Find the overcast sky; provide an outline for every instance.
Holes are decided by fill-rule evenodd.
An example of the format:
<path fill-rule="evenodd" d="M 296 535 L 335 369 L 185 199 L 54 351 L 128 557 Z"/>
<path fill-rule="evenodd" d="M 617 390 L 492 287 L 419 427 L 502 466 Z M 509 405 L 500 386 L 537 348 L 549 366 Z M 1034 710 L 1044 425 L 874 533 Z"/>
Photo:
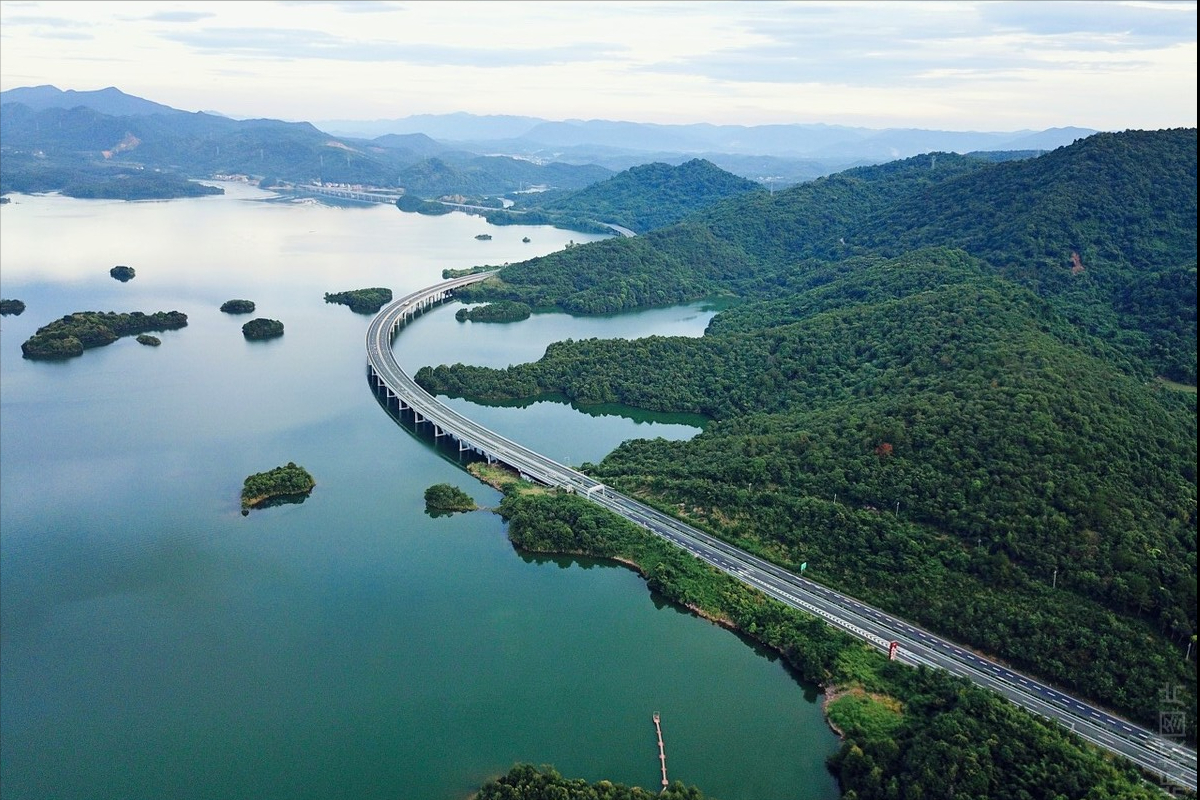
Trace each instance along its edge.
<path fill-rule="evenodd" d="M 409 1 L 321 2 L 30 2 L 0 1 L 0 89 L 49 84 L 62 89 L 91 90 L 109 87 L 184 110 L 303 121 L 388 119 L 427 113 L 511 114 L 549 119 L 600 119 L 666 123 L 709 122 L 723 124 L 813 123 L 999 131 L 1067 126 L 1114 130 L 1196 126 L 1196 2 L 1054 2 L 816 2 L 731 2 Z"/>

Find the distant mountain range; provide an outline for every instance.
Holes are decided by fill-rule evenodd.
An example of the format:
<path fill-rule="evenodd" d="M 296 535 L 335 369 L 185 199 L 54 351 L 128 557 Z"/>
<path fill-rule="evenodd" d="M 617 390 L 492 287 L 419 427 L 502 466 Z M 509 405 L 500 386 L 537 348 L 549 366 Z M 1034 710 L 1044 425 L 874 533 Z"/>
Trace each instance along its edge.
<path fill-rule="evenodd" d="M 652 163 L 679 165 L 699 157 L 733 174 L 775 187 L 788 186 L 852 167 L 884 162 L 926 152 L 1014 152 L 1033 156 L 1096 133 L 1084 128 L 1056 128 L 1043 131 L 965 132 L 911 129 L 875 129 L 817 124 L 745 126 L 700 124 L 671 125 L 599 120 L 549 120 L 524 116 L 455 114 L 411 116 L 394 120 L 301 122 L 233 119 L 213 112 L 187 112 L 127 94 L 114 87 L 93 91 L 61 90 L 51 85 L 0 91 L 4 145 L 10 149 L 81 153 L 121 152 L 125 158 L 196 174 L 243 173 L 292 180 L 395 184 L 406 170 L 409 177 L 440 175 L 439 182 L 410 187 L 428 197 L 440 194 L 495 194 L 539 184 L 572 190 L 634 166 Z M 494 174 L 499 161 L 479 162 L 481 156 L 501 156 L 523 162 Z M 555 162 L 555 175 L 542 175 L 537 168 Z M 588 166 L 588 170 L 572 177 L 568 165 Z M 421 167 L 424 160 L 437 157 L 441 164 Z"/>
<path fill-rule="evenodd" d="M 421 133 L 470 149 L 490 145 L 525 154 L 575 153 L 584 148 L 707 156 L 713 154 L 773 156 L 791 158 L 887 161 L 933 151 L 956 152 L 1054 149 L 1098 132 L 1091 129 L 1071 127 L 1003 132 L 950 131 L 903 128 L 877 129 L 820 124 L 780 124 L 753 126 L 700 124 L 669 125 L 603 120 L 574 120 L 556 121 L 520 116 L 479 116 L 457 113 L 444 115 L 417 115 L 398 119 L 369 121 L 330 120 L 313 123 L 322 129 L 347 136 L 372 137 L 386 134 Z"/>
<path fill-rule="evenodd" d="M 0 192 L 62 191 L 75 196 L 118 196 L 137 177 L 138 197 L 154 196 L 144 185 L 152 173 L 161 196 L 180 196 L 182 178 L 207 178 L 217 175 L 246 175 L 262 180 L 306 184 L 314 182 L 354 184 L 401 188 L 426 198 L 450 195 L 495 196 L 533 186 L 550 185 L 566 190 L 577 189 L 611 176 L 612 170 L 592 164 L 542 163 L 527 158 L 491 157 L 447 145 L 421 134 L 385 135 L 376 141 L 333 136 L 305 122 L 258 119 L 239 120 L 204 112 L 185 112 L 125 94 L 114 87 L 92 92 L 61 91 L 53 86 L 14 89 L 0 93 Z"/>

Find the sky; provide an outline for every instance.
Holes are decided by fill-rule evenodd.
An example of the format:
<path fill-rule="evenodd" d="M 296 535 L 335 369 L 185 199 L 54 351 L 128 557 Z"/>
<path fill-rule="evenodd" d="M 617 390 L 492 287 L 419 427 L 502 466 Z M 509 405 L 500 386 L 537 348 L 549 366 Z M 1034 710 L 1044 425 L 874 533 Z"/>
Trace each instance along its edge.
<path fill-rule="evenodd" d="M 1108 130 L 1196 127 L 1197 3 L 1171 0 L 1033 0 L 985 2 L 686 1 L 652 2 L 545 0 L 444 0 L 333 2 L 228 2 L 97 2 L 0 0 L 0 90 L 47 84 L 82 91 L 110 87 L 183 110 L 298 121 L 395 119 L 420 114 L 518 115 L 554 120 L 599 119 L 668 124 L 695 123 L 746 125 L 805 123 L 984 131 L 1016 131 L 1071 126 Z"/>

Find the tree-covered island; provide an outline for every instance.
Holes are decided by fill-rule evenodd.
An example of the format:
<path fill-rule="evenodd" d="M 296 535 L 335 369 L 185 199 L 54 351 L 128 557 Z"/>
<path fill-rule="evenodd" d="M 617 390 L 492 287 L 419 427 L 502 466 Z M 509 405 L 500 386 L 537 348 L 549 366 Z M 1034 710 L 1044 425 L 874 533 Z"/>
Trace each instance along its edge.
<path fill-rule="evenodd" d="M 455 315 L 456 320 L 460 321 L 485 322 L 512 322 L 524 320 L 531 316 L 532 309 L 529 305 L 515 301 L 500 300 L 471 308 L 463 308 L 458 310 Z"/>
<path fill-rule="evenodd" d="M 232 314 L 236 314 L 253 313 L 256 309 L 256 305 L 253 301 L 242 299 L 231 299 L 221 305 L 220 310 L 225 313 Z"/>
<path fill-rule="evenodd" d="M 0 315 L 20 315 L 25 309 L 25 305 L 23 301 L 15 299 L 0 299 Z"/>
<path fill-rule="evenodd" d="M 241 503 L 243 511 L 268 505 L 270 501 L 282 498 L 308 495 L 316 485 L 313 476 L 305 469 L 289 461 L 287 464 L 267 471 L 253 474 L 245 479 L 241 495 Z"/>
<path fill-rule="evenodd" d="M 244 337 L 249 340 L 258 340 L 278 337 L 284 334 L 284 326 L 281 321 L 265 318 L 257 318 L 246 323 L 242 327 Z"/>
<path fill-rule="evenodd" d="M 111 277 L 122 282 L 127 282 L 135 277 L 136 271 L 131 267 L 122 265 L 118 265 L 111 268 L 109 272 Z"/>
<path fill-rule="evenodd" d="M 704 800 L 705 796 L 698 788 L 676 781 L 663 788 L 650 790 L 604 780 L 593 783 L 586 780 L 565 778 L 551 766 L 534 767 L 530 764 L 516 764 L 504 775 L 487 782 L 473 800 L 587 800 Z"/>
<path fill-rule="evenodd" d="M 121 337 L 152 331 L 160 331 L 180 328 L 187 325 L 187 315 L 179 311 L 160 312 L 147 315 L 142 312 L 119 313 L 111 312 L 78 312 L 67 315 L 38 329 L 22 346 L 23 357 L 30 359 L 63 359 L 81 355 L 85 349 L 110 344 Z"/>
<path fill-rule="evenodd" d="M 450 206 L 440 202 L 432 201 L 409 195 L 399 197 L 395 204 L 400 211 L 410 213 L 417 213 L 430 216 L 439 216 L 452 213 L 454 209 Z"/>
<path fill-rule="evenodd" d="M 347 305 L 356 313 L 371 314 L 377 313 L 384 305 L 392 300 L 393 294 L 389 288 L 374 287 L 333 293 L 325 293 L 324 298 L 326 303 L 333 303 Z"/>
<path fill-rule="evenodd" d="M 472 498 L 463 490 L 449 484 L 443 483 L 432 485 L 425 490 L 424 496 L 427 512 L 461 512 L 477 510 L 477 506 Z"/>
<path fill-rule="evenodd" d="M 161 345 L 161 339 L 155 336 L 147 334 L 139 334 L 136 338 L 137 342 L 143 345 L 158 347 L 157 346 Z"/>

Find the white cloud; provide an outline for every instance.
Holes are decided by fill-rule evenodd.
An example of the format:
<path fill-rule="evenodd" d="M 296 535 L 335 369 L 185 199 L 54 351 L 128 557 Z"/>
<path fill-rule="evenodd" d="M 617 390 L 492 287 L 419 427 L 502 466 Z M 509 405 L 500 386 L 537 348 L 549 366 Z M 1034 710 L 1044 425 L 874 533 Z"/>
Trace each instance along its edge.
<path fill-rule="evenodd" d="M 1072 125 L 1108 129 L 1196 126 L 1196 4 L 1192 2 L 777 2 L 501 2 L 485 0 L 396 3 L 376 2 L 0 2 L 0 88 L 45 84 L 82 90 L 108 86 L 187 110 L 212 109 L 233 115 L 308 120 L 388 117 L 460 111 L 545 117 L 724 123 L 819 122 L 888 126 L 1005 130 Z"/>

